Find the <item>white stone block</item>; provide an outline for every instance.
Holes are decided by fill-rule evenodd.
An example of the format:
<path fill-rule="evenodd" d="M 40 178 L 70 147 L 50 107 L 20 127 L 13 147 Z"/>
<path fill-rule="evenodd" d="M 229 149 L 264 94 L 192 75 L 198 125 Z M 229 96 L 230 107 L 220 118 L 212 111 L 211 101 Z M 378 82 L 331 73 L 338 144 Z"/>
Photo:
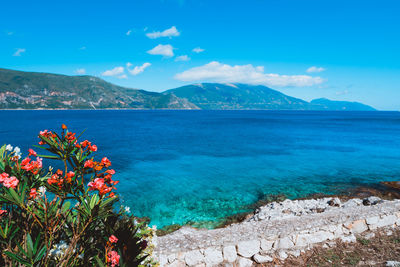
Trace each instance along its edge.
<path fill-rule="evenodd" d="M 230 262 L 234 262 L 236 260 L 237 256 L 237 252 L 235 246 L 227 246 L 223 248 L 223 257 L 225 261 Z"/>
<path fill-rule="evenodd" d="M 254 261 L 260 264 L 270 262 L 274 261 L 273 260 L 273 258 L 269 256 L 265 255 L 265 256 L 258 254 L 257 254 L 253 256 Z"/>
<path fill-rule="evenodd" d="M 260 249 L 260 241 L 256 240 L 251 240 L 253 241 L 242 241 L 237 244 L 237 253 L 242 256 L 245 257 L 249 258 L 258 253 Z"/>
<path fill-rule="evenodd" d="M 204 252 L 204 260 L 206 264 L 206 266 L 214 266 L 219 264 L 223 262 L 223 258 L 221 250 L 219 250 L 215 248 L 206 248 Z"/>
<path fill-rule="evenodd" d="M 194 250 L 186 253 L 185 257 L 185 261 L 188 266 L 194 266 L 199 264 L 204 263 L 204 255 L 198 250 Z"/>
<path fill-rule="evenodd" d="M 276 249 L 288 249 L 294 247 L 294 244 L 292 240 L 288 237 L 284 237 L 275 241 L 273 247 Z"/>
<path fill-rule="evenodd" d="M 249 259 L 241 257 L 240 256 L 238 262 L 237 266 L 240 267 L 251 267 L 253 263 L 253 261 Z"/>

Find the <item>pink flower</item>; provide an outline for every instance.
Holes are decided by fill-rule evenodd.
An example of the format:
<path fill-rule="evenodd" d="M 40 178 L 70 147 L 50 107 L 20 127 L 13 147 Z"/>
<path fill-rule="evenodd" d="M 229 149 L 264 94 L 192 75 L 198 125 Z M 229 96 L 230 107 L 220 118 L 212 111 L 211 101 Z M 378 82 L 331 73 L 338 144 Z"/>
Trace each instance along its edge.
<path fill-rule="evenodd" d="M 15 176 L 11 176 L 11 177 L 5 179 L 3 183 L 4 186 L 8 188 L 13 188 L 14 190 L 17 186 L 19 182 L 19 181 Z"/>
<path fill-rule="evenodd" d="M 5 215 L 3 214 L 7 214 L 8 211 L 6 210 L 0 210 L 0 216 Z"/>
<path fill-rule="evenodd" d="M 113 235 L 112 234 L 109 238 L 109 241 L 112 243 L 117 243 L 118 239 L 119 238 L 117 238 Z"/>
<path fill-rule="evenodd" d="M 4 172 L 5 173 L 0 174 L 0 183 L 3 183 L 5 179 L 9 177 L 9 174 L 8 174 Z"/>
<path fill-rule="evenodd" d="M 110 251 L 108 254 L 108 262 L 111 263 L 111 266 L 114 267 L 117 265 L 119 265 L 119 261 L 120 257 L 116 251 Z"/>
<path fill-rule="evenodd" d="M 28 152 L 29 152 L 29 156 L 34 155 L 32 156 L 37 156 L 37 154 L 33 149 L 29 149 Z"/>

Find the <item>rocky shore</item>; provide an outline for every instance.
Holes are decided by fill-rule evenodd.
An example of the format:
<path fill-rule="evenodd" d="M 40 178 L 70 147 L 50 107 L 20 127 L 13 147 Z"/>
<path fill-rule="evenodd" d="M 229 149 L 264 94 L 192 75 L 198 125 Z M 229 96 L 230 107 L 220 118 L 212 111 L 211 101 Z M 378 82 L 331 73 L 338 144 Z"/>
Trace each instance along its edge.
<path fill-rule="evenodd" d="M 377 229 L 400 226 L 400 200 L 383 200 L 378 197 L 371 196 L 363 199 L 356 198 L 342 201 L 338 198 L 327 198 L 300 200 L 286 200 L 282 202 L 273 202 L 259 208 L 244 222 L 233 224 L 224 228 L 209 230 L 184 227 L 168 235 L 159 237 L 155 240 L 156 244 L 155 256 L 162 266 L 251 266 L 257 264 L 263 264 L 285 260 L 290 255 L 298 256 L 316 245 L 331 243 L 338 239 L 344 242 L 355 242 L 357 235 L 372 236 Z"/>

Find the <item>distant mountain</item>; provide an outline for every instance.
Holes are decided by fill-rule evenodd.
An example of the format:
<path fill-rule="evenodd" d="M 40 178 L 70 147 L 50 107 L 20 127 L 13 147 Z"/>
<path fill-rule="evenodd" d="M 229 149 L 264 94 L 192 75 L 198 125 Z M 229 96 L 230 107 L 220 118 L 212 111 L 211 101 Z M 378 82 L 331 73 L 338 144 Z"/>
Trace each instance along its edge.
<path fill-rule="evenodd" d="M 127 88 L 114 85 L 96 77 L 88 76 L 72 76 L 44 73 L 26 72 L 4 69 L 0 69 L 0 109 L 15 109 L 19 108 L 28 109 L 104 109 L 108 108 L 149 109 L 198 109 L 195 105 L 184 99 L 181 99 L 173 95 L 169 95 L 141 90 Z"/>
<path fill-rule="evenodd" d="M 262 109 L 275 110 L 279 109 L 298 110 L 302 110 L 309 109 L 310 104 L 303 100 L 288 96 L 280 92 L 264 86 L 258 86 L 241 84 L 200 83 L 202 84 L 197 84 L 189 85 L 165 91 L 164 94 L 172 94 L 180 98 L 184 98 L 202 109 Z"/>
<path fill-rule="evenodd" d="M 253 109 L 276 110 L 375 110 L 371 107 L 357 102 L 335 101 L 321 98 L 309 102 L 296 98 L 288 96 L 280 92 L 264 86 L 259 85 L 208 83 L 194 84 L 168 90 L 162 93 L 150 92 L 142 90 L 127 88 L 115 85 L 93 76 L 71 76 L 46 73 L 26 72 L 4 69 L 0 69 L 0 109 L 106 109 L 110 108 L 135 109 L 206 109 L 214 110 L 227 109 Z"/>
<path fill-rule="evenodd" d="M 309 103 L 313 106 L 313 109 L 320 110 L 334 110 L 341 111 L 339 110 L 354 111 L 371 111 L 376 110 L 372 107 L 358 102 L 338 101 L 334 101 L 324 98 L 320 98 L 318 99 L 313 100 Z"/>
<path fill-rule="evenodd" d="M 202 109 L 255 109 L 278 110 L 361 110 L 375 110 L 374 108 L 357 102 L 333 101 L 326 99 L 317 99 L 309 102 L 296 98 L 288 96 L 280 92 L 264 86 L 258 85 L 236 84 L 206 83 L 188 85 L 165 91 L 164 94 L 172 94 L 180 98 L 186 99 L 197 106 Z"/>

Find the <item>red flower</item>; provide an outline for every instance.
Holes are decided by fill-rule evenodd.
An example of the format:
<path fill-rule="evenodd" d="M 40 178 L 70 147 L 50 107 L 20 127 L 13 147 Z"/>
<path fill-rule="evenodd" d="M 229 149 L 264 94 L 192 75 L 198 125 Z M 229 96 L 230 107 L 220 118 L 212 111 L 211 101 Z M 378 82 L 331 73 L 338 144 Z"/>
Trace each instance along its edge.
<path fill-rule="evenodd" d="M 111 266 L 114 267 L 117 265 L 119 265 L 119 261 L 120 257 L 116 251 L 110 251 L 108 254 L 108 260 L 107 258 L 108 263 L 111 263 Z"/>
<path fill-rule="evenodd" d="M 0 210 L 0 216 L 7 214 L 9 212 L 6 210 Z"/>
<path fill-rule="evenodd" d="M 97 146 L 96 145 L 92 145 L 90 146 L 89 144 L 89 150 L 93 152 L 96 152 L 97 150 Z"/>
<path fill-rule="evenodd" d="M 94 163 L 92 159 L 85 161 L 84 166 L 84 168 L 93 168 L 94 167 Z"/>
<path fill-rule="evenodd" d="M 30 198 L 34 199 L 39 195 L 36 189 L 37 188 L 32 188 L 29 194 L 30 196 Z"/>
<path fill-rule="evenodd" d="M 29 151 L 29 156 L 34 155 L 32 156 L 37 156 L 37 153 L 32 149 L 27 150 Z"/>
<path fill-rule="evenodd" d="M 117 243 L 118 239 L 119 238 L 117 238 L 113 235 L 112 234 L 109 238 L 109 241 L 112 243 Z"/>
<path fill-rule="evenodd" d="M 76 139 L 75 134 L 76 133 L 68 132 L 65 137 L 68 141 L 70 143 L 71 143 Z"/>
<path fill-rule="evenodd" d="M 114 175 L 116 173 L 114 169 L 109 169 L 111 170 L 106 170 L 105 172 L 111 175 Z"/>
<path fill-rule="evenodd" d="M 66 177 L 66 180 L 69 184 L 72 180 L 72 179 L 75 175 L 75 173 L 71 171 L 67 173 L 65 179 Z"/>
<path fill-rule="evenodd" d="M 104 157 L 101 161 L 102 164 L 106 167 L 112 166 L 111 165 L 111 161 L 106 157 Z"/>

